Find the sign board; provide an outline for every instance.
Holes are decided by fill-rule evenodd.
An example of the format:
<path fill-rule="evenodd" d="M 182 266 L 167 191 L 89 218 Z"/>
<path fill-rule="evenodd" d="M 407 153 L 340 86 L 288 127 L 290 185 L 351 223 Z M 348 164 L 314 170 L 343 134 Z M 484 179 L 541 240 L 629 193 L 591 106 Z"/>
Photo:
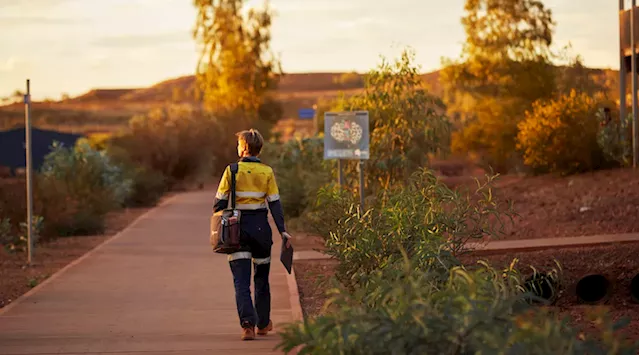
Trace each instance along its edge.
<path fill-rule="evenodd" d="M 306 108 L 304 109 L 299 109 L 298 111 L 298 115 L 299 119 L 313 119 L 315 115 L 315 110 L 311 108 Z"/>
<path fill-rule="evenodd" d="M 369 116 L 368 111 L 355 111 L 353 112 L 326 112 L 324 119 L 325 124 L 324 129 L 324 159 L 351 159 L 360 160 L 369 159 Z"/>

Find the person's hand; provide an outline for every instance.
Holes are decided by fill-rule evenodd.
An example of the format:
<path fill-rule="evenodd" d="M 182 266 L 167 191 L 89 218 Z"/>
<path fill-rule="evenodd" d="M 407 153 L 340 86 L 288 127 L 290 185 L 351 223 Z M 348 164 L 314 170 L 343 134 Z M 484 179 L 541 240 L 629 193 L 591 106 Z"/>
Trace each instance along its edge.
<path fill-rule="evenodd" d="M 283 242 L 285 242 L 286 247 L 289 248 L 291 247 L 291 241 L 292 237 L 289 233 L 285 232 L 282 233 Z"/>

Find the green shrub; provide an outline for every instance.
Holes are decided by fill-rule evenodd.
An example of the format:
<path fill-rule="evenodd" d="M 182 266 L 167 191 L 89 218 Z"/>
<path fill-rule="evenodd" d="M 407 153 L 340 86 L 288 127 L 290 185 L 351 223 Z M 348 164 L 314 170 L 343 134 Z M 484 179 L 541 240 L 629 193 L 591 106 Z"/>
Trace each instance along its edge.
<path fill-rule="evenodd" d="M 153 110 L 146 114 L 133 117 L 129 123 L 129 130 L 111 138 L 106 149 L 118 162 L 131 162 L 149 172 L 153 171 L 163 174 L 167 188 L 171 189 L 184 182 L 202 181 L 222 172 L 228 164 L 238 159 L 236 146 L 237 138 L 234 133 L 244 129 L 257 128 L 267 139 L 273 118 L 279 114 L 279 102 L 269 98 L 260 107 L 260 117 L 264 116 L 264 120 L 237 112 L 222 115 L 200 110 L 189 105 L 173 105 Z"/>
<path fill-rule="evenodd" d="M 124 173 L 124 178 L 131 181 L 131 190 L 124 202 L 124 207 L 148 207 L 155 206 L 164 193 L 167 191 L 167 178 L 160 172 L 152 170 L 146 166 L 137 164 L 133 162 L 127 152 L 116 148 L 110 147 L 106 152 L 116 164 L 122 168 Z"/>
<path fill-rule="evenodd" d="M 87 145 L 80 145 L 75 148 L 67 148 L 54 143 L 52 152 L 47 155 L 41 170 L 36 180 L 36 198 L 50 227 L 60 235 L 69 235 L 101 233 L 104 229 L 104 217 L 110 211 L 123 205 L 131 193 L 132 181 L 126 178 L 124 170 L 119 166 L 113 163 L 105 152 L 97 152 Z"/>
<path fill-rule="evenodd" d="M 235 144 L 230 148 L 224 145 L 225 140 L 214 118 L 204 113 L 185 106 L 175 105 L 166 108 L 156 109 L 145 115 L 139 115 L 132 118 L 127 132 L 111 138 L 107 150 L 119 161 L 129 161 L 150 171 L 155 171 L 165 175 L 167 185 L 171 187 L 180 182 L 204 174 L 212 175 L 211 169 L 214 157 L 220 151 L 235 149 Z"/>
<path fill-rule="evenodd" d="M 547 302 L 536 295 L 542 287 L 552 286 L 551 297 L 561 285 L 558 269 L 534 274 L 534 279 L 524 279 L 517 270 L 515 261 L 506 270 L 496 270 L 483 263 L 468 268 L 462 267 L 457 256 L 465 252 L 468 242 L 501 235 L 503 223 L 512 216 L 511 208 L 505 209 L 493 198 L 491 177 L 470 194 L 463 190 L 451 191 L 427 169 L 413 174 L 407 183 L 378 193 L 369 210 L 362 212 L 354 203 L 355 195 L 332 184 L 320 190 L 317 209 L 311 214 L 311 221 L 329 231 L 326 241 L 327 253 L 337 260 L 336 283 L 324 313 L 318 317 L 289 325 L 281 334 L 281 343 L 277 346 L 286 352 L 294 350 L 301 354 L 576 354 L 634 354 L 635 349 L 617 339 L 613 332 L 615 328 L 605 316 L 595 320 L 601 327 L 601 337 L 588 337 L 579 333 L 547 309 L 533 305 Z M 536 276 L 546 276 L 547 285 Z"/>
<path fill-rule="evenodd" d="M 132 191 L 123 204 L 128 207 L 148 207 L 155 206 L 166 191 L 166 179 L 161 173 L 150 170 L 145 167 L 129 167 L 126 171 L 127 176 L 133 182 L 132 187 Z"/>
<path fill-rule="evenodd" d="M 410 257 L 418 256 L 426 262 L 434 261 L 433 256 L 445 253 L 455 256 L 465 252 L 468 242 L 478 241 L 484 237 L 495 238 L 501 236 L 503 223 L 512 214 L 509 208 L 504 208 L 493 198 L 491 186 L 492 178 L 485 184 L 478 184 L 478 190 L 470 197 L 463 190 L 457 191 L 451 190 L 441 182 L 429 170 L 422 170 L 414 174 L 406 186 L 399 186 L 387 191 L 380 191 L 373 207 L 364 213 L 354 206 L 346 208 L 353 200 L 353 195 L 331 189 L 323 190 L 318 203 L 323 207 L 314 214 L 314 220 L 328 226 L 329 234 L 325 234 L 327 253 L 339 261 L 337 276 L 344 284 L 352 284 L 357 282 L 357 278 L 393 263 L 402 257 L 398 249 L 404 249 Z"/>
<path fill-rule="evenodd" d="M 314 319 L 289 325 L 281 335 L 282 339 L 278 347 L 287 353 L 295 349 L 301 354 L 441 354 L 479 355 L 508 354 L 634 354 L 638 348 L 622 342 L 610 335 L 613 328 L 606 318 L 597 320 L 604 325 L 601 339 L 590 337 L 580 341 L 578 332 L 571 328 L 565 320 L 559 320 L 543 308 L 535 308 L 526 301 L 532 296 L 523 291 L 521 275 L 514 269 L 496 270 L 485 264 L 471 270 L 436 262 L 425 268 L 421 260 L 405 258 L 405 262 L 392 264 L 367 276 L 368 282 L 356 285 L 354 289 L 338 288 L 332 291 L 331 311 Z"/>
<path fill-rule="evenodd" d="M 323 138 L 309 138 L 307 139 L 295 139 L 283 144 L 271 143 L 265 145 L 262 156 L 264 162 L 270 164 L 274 170 L 275 175 L 280 188 L 280 193 L 284 211 L 289 219 L 299 217 L 314 207 L 318 190 L 330 180 L 332 172 L 328 162 L 323 160 Z"/>
<path fill-rule="evenodd" d="M 485 98 L 480 102 L 474 103 L 473 117 L 466 120 L 460 129 L 452 133 L 451 148 L 454 153 L 461 155 L 468 155 L 479 163 L 484 169 L 501 173 L 517 171 L 523 159 L 516 149 L 516 140 L 518 123 L 522 116 L 520 112 L 514 112 L 516 107 L 521 106 L 514 100 L 503 98 L 499 99 Z"/>
<path fill-rule="evenodd" d="M 318 110 L 319 123 L 322 130 L 322 117 L 325 111 L 343 111 L 368 110 L 370 115 L 370 141 L 371 159 L 364 162 L 365 178 L 365 195 L 369 197 L 407 182 L 411 174 L 429 163 L 429 155 L 445 155 L 449 146 L 449 125 L 441 102 L 427 91 L 416 67 L 412 63 L 413 55 L 405 50 L 393 64 L 384 61 L 367 75 L 364 93 L 348 97 L 342 96 L 330 102 L 320 102 Z M 326 230 L 313 215 L 314 211 L 326 209 L 323 205 L 315 203 L 319 189 L 337 177 L 337 165 L 334 160 L 323 161 L 323 134 L 316 138 L 301 140 L 294 140 L 283 145 L 273 144 L 264 151 L 265 161 L 272 165 L 280 185 L 283 204 L 288 217 L 301 217 L 307 229 Z M 343 161 L 344 189 L 358 195 L 359 183 L 359 161 Z"/>
<path fill-rule="evenodd" d="M 445 109 L 441 100 L 429 93 L 419 73 L 419 68 L 413 64 L 414 55 L 408 51 L 403 51 L 401 56 L 392 63 L 384 61 L 374 70 L 367 74 L 364 93 L 348 97 L 339 97 L 331 106 L 331 111 L 351 111 L 364 110 L 369 111 L 370 123 L 370 159 L 365 162 L 365 185 L 367 194 L 373 194 L 382 189 L 388 189 L 397 184 L 406 183 L 412 173 L 429 164 L 429 154 L 445 156 L 449 151 L 450 129 L 449 121 L 444 114 Z M 344 170 L 347 185 L 355 192 L 358 184 L 358 164 L 354 162 L 346 162 Z M 327 110 L 326 104 L 321 104 L 319 114 Z"/>
<path fill-rule="evenodd" d="M 573 173 L 587 171 L 602 168 L 605 164 L 605 160 L 597 140 L 599 124 L 596 115 L 597 102 L 585 94 L 572 91 L 570 93 L 552 101 L 534 103 L 532 111 L 527 112 L 524 121 L 519 124 L 518 147 L 524 154 L 524 163 L 539 173 L 555 172 L 566 173 Z"/>
<path fill-rule="evenodd" d="M 597 114 L 601 127 L 597 137 L 598 144 L 606 159 L 610 161 L 615 162 L 620 166 L 627 167 L 632 164 L 632 139 L 633 135 L 632 128 L 632 114 L 628 114 L 626 120 L 620 123 L 619 115 L 615 112 L 606 113 L 602 109 Z"/>
<path fill-rule="evenodd" d="M 28 226 L 26 222 L 20 222 L 18 227 L 19 233 L 13 233 L 17 229 L 12 226 L 9 218 L 0 219 L 0 245 L 4 246 L 5 250 L 9 252 L 25 252 L 28 248 Z M 33 216 L 32 221 L 32 242 L 34 246 L 39 241 L 44 224 L 44 220 L 42 216 Z"/>
<path fill-rule="evenodd" d="M 26 204 L 26 182 L 24 178 L 20 178 L 12 179 L 9 178 L 5 179 L 0 179 L 0 218 L 5 218 L 14 221 L 23 221 L 27 219 L 26 214 L 27 207 Z M 36 209 L 38 205 L 34 205 L 34 214 L 41 214 L 39 210 Z"/>
<path fill-rule="evenodd" d="M 12 242 L 13 238 L 12 233 L 12 227 L 10 218 L 4 218 L 0 219 L 0 245 L 6 245 Z"/>

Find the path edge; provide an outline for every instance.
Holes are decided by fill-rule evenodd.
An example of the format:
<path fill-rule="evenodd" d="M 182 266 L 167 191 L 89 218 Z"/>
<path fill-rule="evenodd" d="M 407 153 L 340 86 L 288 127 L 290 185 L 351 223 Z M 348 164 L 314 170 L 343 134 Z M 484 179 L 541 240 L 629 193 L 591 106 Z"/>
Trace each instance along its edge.
<path fill-rule="evenodd" d="M 290 274 L 286 274 L 289 291 L 289 301 L 292 314 L 292 322 L 303 321 L 303 313 L 300 301 L 300 297 L 298 289 L 297 281 L 294 267 L 292 267 Z"/>
<path fill-rule="evenodd" d="M 286 275 L 289 292 L 289 302 L 291 310 L 292 319 L 291 324 L 304 321 L 303 313 L 300 301 L 300 298 L 295 271 L 295 267 L 292 266 L 290 275 L 288 272 Z M 285 354 L 297 355 L 300 351 L 303 345 L 299 345 Z"/>
<path fill-rule="evenodd" d="M 17 298 L 12 302 L 6 306 L 0 309 L 0 317 L 8 312 L 13 308 L 23 303 L 26 299 L 35 294 L 49 284 L 72 268 L 90 257 L 98 251 L 110 243 L 118 239 L 133 226 L 153 212 L 157 209 L 168 204 L 177 198 L 181 194 L 175 194 L 177 195 L 170 196 L 166 199 L 139 216 L 124 228 L 115 234 L 107 238 L 101 243 L 92 249 L 72 261 L 57 271 L 42 282 Z"/>
<path fill-rule="evenodd" d="M 469 252 L 477 256 L 482 256 L 511 253 L 521 253 L 541 251 L 553 249 L 565 249 L 619 245 L 637 243 L 639 242 L 639 236 L 638 232 L 628 232 L 630 233 L 604 234 L 573 237 L 553 238 L 518 239 L 514 240 L 496 240 L 494 246 L 486 248 L 489 243 L 471 243 Z M 294 260 L 328 260 L 333 258 L 329 255 L 315 250 L 313 251 L 304 251 L 294 253 Z M 530 243 L 529 245 L 520 246 L 508 245 L 500 245 L 500 243 L 505 241 L 518 243 L 522 241 Z M 539 244 L 539 242 L 545 240 L 553 242 L 546 244 Z M 557 241 L 562 238 L 565 243 Z M 478 245 L 475 249 L 472 245 Z"/>

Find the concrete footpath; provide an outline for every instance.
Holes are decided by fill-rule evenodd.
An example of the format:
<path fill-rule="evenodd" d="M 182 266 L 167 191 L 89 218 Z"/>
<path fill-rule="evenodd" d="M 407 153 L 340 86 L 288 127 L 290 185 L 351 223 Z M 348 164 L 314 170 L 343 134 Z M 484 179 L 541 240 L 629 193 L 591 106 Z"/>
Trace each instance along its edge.
<path fill-rule="evenodd" d="M 270 354 L 279 341 L 279 336 L 273 332 L 254 341 L 244 342 L 240 340 L 241 331 L 237 317 L 232 279 L 226 256 L 213 253 L 209 245 L 209 223 L 213 191 L 181 194 L 146 214 L 118 235 L 72 264 L 20 299 L 0 311 L 0 354 L 84 354 L 89 353 L 204 354 Z M 271 271 L 272 317 L 277 332 L 282 324 L 292 320 L 286 271 L 279 260 L 280 238 L 274 236 L 273 259 Z"/>

